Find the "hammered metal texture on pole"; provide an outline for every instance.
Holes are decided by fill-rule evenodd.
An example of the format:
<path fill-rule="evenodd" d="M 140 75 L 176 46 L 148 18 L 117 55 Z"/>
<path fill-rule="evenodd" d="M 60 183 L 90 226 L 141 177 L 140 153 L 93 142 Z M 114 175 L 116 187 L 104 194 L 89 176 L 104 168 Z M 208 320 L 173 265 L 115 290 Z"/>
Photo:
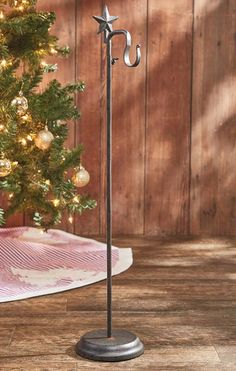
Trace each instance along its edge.
<path fill-rule="evenodd" d="M 117 35 L 124 35 L 126 41 L 123 58 L 125 64 L 129 67 L 135 67 L 139 65 L 141 58 L 140 44 L 136 46 L 136 59 L 134 63 L 131 63 L 129 54 L 132 42 L 130 33 L 126 30 L 113 30 L 112 24 L 119 18 L 116 16 L 110 16 L 107 6 L 104 6 L 103 15 L 93 17 L 99 24 L 98 34 L 104 33 L 104 42 L 107 47 L 107 137 L 107 221 L 107 297 L 107 328 L 95 330 L 84 335 L 76 345 L 76 352 L 80 355 L 86 358 L 99 361 L 111 361 L 111 362 L 128 360 L 140 356 L 144 351 L 144 346 L 138 337 L 129 331 L 117 329 L 113 330 L 112 323 L 112 68 L 119 58 L 112 57 L 112 38 Z"/>

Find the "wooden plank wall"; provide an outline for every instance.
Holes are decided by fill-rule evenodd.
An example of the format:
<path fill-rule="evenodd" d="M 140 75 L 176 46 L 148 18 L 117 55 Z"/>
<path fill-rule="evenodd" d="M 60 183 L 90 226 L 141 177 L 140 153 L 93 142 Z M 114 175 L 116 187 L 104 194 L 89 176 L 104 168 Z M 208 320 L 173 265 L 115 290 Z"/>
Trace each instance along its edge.
<path fill-rule="evenodd" d="M 131 32 L 134 44 L 142 43 L 142 62 L 138 69 L 130 69 L 124 66 L 121 59 L 114 67 L 114 91 L 113 166 L 114 234 L 127 235 L 180 235 L 197 234 L 219 235 L 236 233 L 236 176 L 234 171 L 236 160 L 236 152 L 234 141 L 236 134 L 236 80 L 235 71 L 236 59 L 235 40 L 236 18 L 236 0 L 107 0 L 111 13 L 120 17 L 114 28 L 126 28 Z M 69 44 L 72 52 L 68 60 L 58 60 L 59 70 L 48 78 L 58 78 L 63 83 L 80 79 L 85 81 L 87 86 L 86 92 L 77 96 L 76 101 L 82 112 L 82 119 L 70 125 L 69 147 L 82 141 L 86 149 L 83 159 L 84 164 L 91 174 L 91 182 L 84 192 L 89 192 L 98 202 L 97 209 L 76 218 L 73 225 L 68 225 L 66 215 L 62 224 L 63 229 L 86 235 L 103 235 L 105 231 L 105 140 L 106 136 L 105 119 L 105 50 L 100 37 L 96 35 L 97 27 L 91 16 L 101 14 L 105 0 L 39 0 L 39 8 L 57 11 L 57 23 L 52 31 L 59 36 L 61 44 Z M 124 41 L 121 36 L 114 39 L 113 56 L 122 57 Z M 23 217 L 14 217 L 8 225 L 28 223 Z"/>
<path fill-rule="evenodd" d="M 236 234 L 236 174 L 235 170 L 236 156 L 236 148 L 235 144 L 236 136 L 236 45 L 235 31 L 236 27 L 236 0 L 225 0 L 223 1 L 195 1 L 194 44 L 192 126 L 192 173 L 191 196 L 191 231 L 195 234 Z"/>
<path fill-rule="evenodd" d="M 191 95 L 191 69 L 192 47 L 192 2 L 188 0 L 179 0 L 174 2 L 170 0 L 149 0 L 148 21 L 149 28 L 148 45 L 147 102 L 146 140 L 146 176 L 145 199 L 145 233 L 162 235 L 169 234 L 186 234 L 188 230 L 189 184 L 190 119 Z"/>

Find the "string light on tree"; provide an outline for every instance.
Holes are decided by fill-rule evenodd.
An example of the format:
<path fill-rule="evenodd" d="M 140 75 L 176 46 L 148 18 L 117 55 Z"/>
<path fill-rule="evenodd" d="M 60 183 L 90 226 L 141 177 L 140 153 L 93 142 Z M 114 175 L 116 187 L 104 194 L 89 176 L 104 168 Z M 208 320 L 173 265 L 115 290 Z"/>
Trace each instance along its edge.
<path fill-rule="evenodd" d="M 58 207 L 60 204 L 60 200 L 58 199 L 54 199 L 52 202 L 55 207 Z"/>
<path fill-rule="evenodd" d="M 73 175 L 72 180 L 72 181 L 76 187 L 82 187 L 86 186 L 89 182 L 90 180 L 90 176 L 88 172 L 84 167 L 80 165 L 80 167 L 76 169 L 76 173 Z"/>
<path fill-rule="evenodd" d="M 0 132 L 2 132 L 6 131 L 6 129 L 5 125 L 1 124 L 0 125 Z"/>
<path fill-rule="evenodd" d="M 44 61 L 41 61 L 41 67 L 46 67 L 47 65 L 48 64 Z"/>
<path fill-rule="evenodd" d="M 2 70 L 3 69 L 7 66 L 7 62 L 6 59 L 2 59 L 0 63 L 0 69 Z"/>
<path fill-rule="evenodd" d="M 54 138 L 53 134 L 49 131 L 47 125 L 46 125 L 44 130 L 41 130 L 37 135 L 35 139 L 35 144 L 38 148 L 42 150 L 46 150 L 50 147 L 51 143 L 52 142 Z"/>
<path fill-rule="evenodd" d="M 75 196 L 73 199 L 73 200 L 75 203 L 79 203 L 80 201 L 80 196 Z"/>
<path fill-rule="evenodd" d="M 21 142 L 22 146 L 26 146 L 27 144 L 27 140 L 24 138 L 20 138 L 19 141 L 20 144 Z"/>
<path fill-rule="evenodd" d="M 0 62 L 0 71 L 1 71 L 7 68 L 7 67 L 12 65 L 12 61 L 10 60 L 2 59 Z"/>
<path fill-rule="evenodd" d="M 28 5 L 28 2 L 26 0 L 22 0 L 19 4 L 19 1 L 17 0 L 15 0 L 14 3 L 15 8 L 17 8 L 17 10 L 23 11 L 26 5 Z"/>
<path fill-rule="evenodd" d="M 30 135 L 27 135 L 27 140 L 29 141 L 33 141 L 32 135 L 28 134 Z"/>
<path fill-rule="evenodd" d="M 50 48 L 50 53 L 54 55 L 57 54 L 57 50 L 53 47 Z"/>
<path fill-rule="evenodd" d="M 32 120 L 31 116 L 27 113 L 21 116 L 21 123 L 27 123 L 32 121 Z"/>
<path fill-rule="evenodd" d="M 68 218 L 69 223 L 72 224 L 73 222 L 73 216 L 71 214 Z"/>

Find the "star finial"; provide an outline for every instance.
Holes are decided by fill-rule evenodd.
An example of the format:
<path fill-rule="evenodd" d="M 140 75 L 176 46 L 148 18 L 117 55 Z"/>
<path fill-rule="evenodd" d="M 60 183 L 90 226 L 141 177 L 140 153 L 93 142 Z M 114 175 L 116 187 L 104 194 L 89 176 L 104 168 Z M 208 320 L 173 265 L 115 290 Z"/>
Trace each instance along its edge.
<path fill-rule="evenodd" d="M 112 23 L 119 18 L 116 16 L 110 16 L 107 6 L 105 5 L 102 16 L 93 16 L 94 19 L 99 23 L 99 27 L 98 34 L 103 32 L 106 30 L 110 32 L 112 32 L 113 28 L 112 27 Z"/>

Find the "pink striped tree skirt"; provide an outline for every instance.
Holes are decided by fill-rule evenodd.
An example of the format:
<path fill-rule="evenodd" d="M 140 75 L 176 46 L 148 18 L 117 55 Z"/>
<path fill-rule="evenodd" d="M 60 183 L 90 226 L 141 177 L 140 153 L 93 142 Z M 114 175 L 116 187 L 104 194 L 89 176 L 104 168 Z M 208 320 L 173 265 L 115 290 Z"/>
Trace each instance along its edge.
<path fill-rule="evenodd" d="M 91 239 L 83 238 L 58 230 L 52 230 L 42 233 L 39 229 L 28 227 L 14 228 L 0 229 L 0 302 L 4 302 L 23 299 L 48 294 L 59 292 L 83 286 L 97 282 L 106 278 L 106 245 Z M 132 264 L 132 250 L 129 248 L 122 248 L 112 247 L 112 254 L 113 275 L 116 275 L 128 269 Z"/>

